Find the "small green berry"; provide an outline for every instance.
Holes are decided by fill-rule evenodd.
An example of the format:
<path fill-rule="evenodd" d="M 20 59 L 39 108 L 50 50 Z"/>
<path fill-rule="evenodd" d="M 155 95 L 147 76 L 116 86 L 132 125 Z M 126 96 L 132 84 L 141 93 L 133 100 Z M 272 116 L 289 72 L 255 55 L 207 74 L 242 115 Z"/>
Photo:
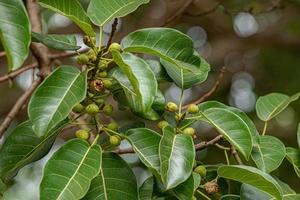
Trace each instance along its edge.
<path fill-rule="evenodd" d="M 112 114 L 113 110 L 113 106 L 108 104 L 104 106 L 103 109 L 104 114 L 109 116 L 110 115 Z"/>
<path fill-rule="evenodd" d="M 109 129 L 115 131 L 117 131 L 119 127 L 117 123 L 116 122 L 112 122 L 108 124 L 107 127 Z"/>
<path fill-rule="evenodd" d="M 120 44 L 116 43 L 112 43 L 109 47 L 109 51 L 111 52 L 112 51 L 120 51 L 121 49 L 121 48 Z"/>
<path fill-rule="evenodd" d="M 103 84 L 105 88 L 110 89 L 112 86 L 112 82 L 110 80 L 106 79 L 107 80 L 103 80 Z"/>
<path fill-rule="evenodd" d="M 100 60 L 97 66 L 100 70 L 106 70 L 108 67 L 109 66 L 105 63 L 101 62 L 101 60 Z"/>
<path fill-rule="evenodd" d="M 112 135 L 114 136 L 110 136 L 109 139 L 110 144 L 114 145 L 112 146 L 116 146 L 120 145 L 121 141 L 121 138 L 117 135 Z"/>
<path fill-rule="evenodd" d="M 201 165 L 197 166 L 194 170 L 194 172 L 198 173 L 201 177 L 205 177 L 207 172 L 207 171 L 205 167 L 206 166 Z"/>
<path fill-rule="evenodd" d="M 106 78 L 107 76 L 107 72 L 105 71 L 98 73 L 98 77 L 102 78 Z"/>
<path fill-rule="evenodd" d="M 194 196 L 193 195 L 192 200 L 196 200 L 198 199 Z"/>
<path fill-rule="evenodd" d="M 95 115 L 99 112 L 99 108 L 96 104 L 92 103 L 93 104 L 89 104 L 86 108 L 86 112 L 90 115 Z"/>
<path fill-rule="evenodd" d="M 190 104 L 187 109 L 187 112 L 193 114 L 200 112 L 199 111 L 199 107 L 195 104 Z"/>
<path fill-rule="evenodd" d="M 72 111 L 76 113 L 80 113 L 84 110 L 84 106 L 83 105 L 79 103 L 78 105 L 77 103 L 77 105 L 73 107 Z"/>
<path fill-rule="evenodd" d="M 94 50 L 93 51 L 92 49 L 88 51 L 87 55 L 90 61 L 91 60 L 93 62 L 97 60 L 97 56 Z"/>
<path fill-rule="evenodd" d="M 78 56 L 77 59 L 77 63 L 81 65 L 84 65 L 88 63 L 89 62 L 89 58 L 86 54 L 82 54 Z"/>
<path fill-rule="evenodd" d="M 195 133 L 195 129 L 190 127 L 187 128 L 186 127 L 183 131 L 183 134 L 188 135 L 189 135 L 193 136 Z"/>
<path fill-rule="evenodd" d="M 157 124 L 158 128 L 162 129 L 168 125 L 168 122 L 164 120 L 161 121 Z"/>
<path fill-rule="evenodd" d="M 168 102 L 165 107 L 166 110 L 172 112 L 176 112 L 178 110 L 178 106 L 173 102 Z"/>
<path fill-rule="evenodd" d="M 90 134 L 89 133 L 87 130 L 81 129 L 82 130 L 78 130 L 75 132 L 75 136 L 80 139 L 86 140 L 89 139 Z"/>

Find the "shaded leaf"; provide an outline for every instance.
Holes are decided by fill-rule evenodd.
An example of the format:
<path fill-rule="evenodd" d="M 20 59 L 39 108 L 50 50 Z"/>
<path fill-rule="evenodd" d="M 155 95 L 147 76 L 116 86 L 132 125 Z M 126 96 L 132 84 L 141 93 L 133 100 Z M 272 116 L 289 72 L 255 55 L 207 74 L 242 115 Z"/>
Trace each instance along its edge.
<path fill-rule="evenodd" d="M 251 155 L 258 168 L 268 173 L 273 171 L 279 167 L 285 157 L 286 153 L 284 144 L 278 139 L 276 137 L 270 136 L 260 136 L 259 140 L 259 144 L 254 146 Z"/>
<path fill-rule="evenodd" d="M 240 200 L 240 196 L 239 195 L 227 194 L 229 195 L 224 195 L 219 199 L 222 200 Z"/>
<path fill-rule="evenodd" d="M 148 177 L 143 183 L 139 189 L 139 200 L 152 200 L 153 188 L 154 183 L 154 179 L 152 175 L 151 177 Z"/>
<path fill-rule="evenodd" d="M 297 149 L 289 147 L 287 147 L 286 150 L 286 157 L 288 161 L 292 164 L 296 173 L 299 178 L 300 178 L 300 151 Z"/>
<path fill-rule="evenodd" d="M 173 195 L 179 200 L 185 200 L 192 199 L 194 191 L 194 182 L 193 173 L 186 181 L 180 184 L 172 190 Z"/>
<path fill-rule="evenodd" d="M 165 109 L 165 105 L 166 101 L 164 95 L 161 90 L 158 89 L 154 100 L 152 105 L 152 109 L 156 111 L 157 113 L 162 114 L 164 113 Z"/>
<path fill-rule="evenodd" d="M 196 191 L 196 189 L 200 186 L 201 182 L 201 176 L 197 173 L 193 172 L 192 175 L 193 175 L 194 183 L 194 191 Z"/>
<path fill-rule="evenodd" d="M 38 160 L 48 153 L 57 136 L 62 129 L 66 124 L 69 120 L 64 120 L 49 132 L 49 134 L 43 138 L 37 137 L 32 128 L 32 123 L 29 121 L 24 122 L 17 126 L 10 134 L 3 145 L 0 152 L 0 177 L 5 181 L 7 181 L 13 177 L 18 171 L 20 169 L 26 165 L 37 160 Z"/>
<path fill-rule="evenodd" d="M 232 165 L 228 166 L 222 166 L 218 168 L 218 175 L 221 177 L 234 180 L 239 182 L 248 184 L 270 195 L 279 200 L 283 199 L 282 198 L 282 191 L 279 184 L 277 183 L 275 179 L 268 174 L 253 167 L 248 166 L 236 165 Z"/>
<path fill-rule="evenodd" d="M 154 120 L 159 119 L 159 117 L 151 107 L 154 101 L 155 97 L 157 93 L 157 82 L 154 74 L 146 62 L 142 59 L 132 54 L 128 53 L 124 53 L 120 54 L 117 50 L 112 52 L 115 63 L 116 62 L 121 70 L 116 69 L 113 73 L 112 77 L 116 79 L 122 87 L 125 93 L 127 100 L 132 111 L 138 115 L 147 119 Z"/>
<path fill-rule="evenodd" d="M 33 124 L 33 128 L 37 135 L 40 136 L 47 134 L 47 132 L 68 116 L 74 106 L 81 102 L 86 96 L 86 73 L 84 72 L 81 73 L 79 69 L 73 67 L 67 66 L 62 66 L 57 69 L 50 75 L 47 78 L 37 89 L 32 96 L 28 108 L 28 112 L 30 120 Z"/>
<path fill-rule="evenodd" d="M 8 69 L 9 71 L 17 69 L 23 64 L 27 57 L 29 52 L 29 46 L 31 42 L 31 38 L 30 34 L 31 30 L 31 27 L 27 13 L 23 3 L 21 0 L 1 0 L 0 5 L 0 38 L 3 46 L 5 50 L 8 62 Z"/>
<path fill-rule="evenodd" d="M 82 6 L 78 0 L 39 0 L 39 4 L 44 7 L 58 13 L 67 17 L 80 27 L 87 35 L 91 36 L 95 36 L 95 33 L 90 22 L 89 18 L 88 18 L 86 13 Z"/>
<path fill-rule="evenodd" d="M 211 124 L 217 129 L 219 133 L 223 135 L 225 139 L 229 141 L 247 160 L 251 154 L 252 148 L 252 137 L 251 132 L 248 126 L 244 120 L 240 116 L 240 115 L 230 109 L 226 108 L 216 107 L 206 107 L 205 104 L 200 104 L 199 107 L 200 111 L 199 111 L 202 116 Z"/>
<path fill-rule="evenodd" d="M 159 174 L 160 165 L 159 154 L 159 143 L 161 139 L 161 136 L 157 133 L 156 132 L 146 128 L 137 128 L 135 129 L 130 129 L 130 130 L 126 132 L 126 139 L 131 143 L 134 150 L 138 155 L 140 159 L 147 167 L 156 172 L 156 174 Z"/>
<path fill-rule="evenodd" d="M 259 118 L 264 121 L 268 121 L 270 120 L 283 111 L 291 102 L 295 101 L 300 97 L 300 93 L 298 93 L 290 97 L 284 94 L 278 93 L 273 93 L 266 95 L 258 98 L 258 99 L 256 103 L 256 111 Z"/>
<path fill-rule="evenodd" d="M 208 63 L 198 55 L 195 53 L 192 40 L 186 35 L 176 30 L 168 28 L 146 28 L 134 32 L 123 38 L 121 44 L 125 51 L 133 52 L 144 53 L 155 55 L 160 57 L 162 63 L 166 70 L 168 74 L 178 86 L 185 89 L 197 84 L 201 83 L 206 80 L 210 67 Z"/>
<path fill-rule="evenodd" d="M 120 199 L 125 200 L 138 200 L 138 192 L 136 180 L 135 176 L 132 171 L 128 165 L 121 157 L 116 154 L 112 153 L 103 153 L 102 158 L 102 163 L 101 172 L 92 182 L 89 190 L 83 200 L 116 200 Z"/>
<path fill-rule="evenodd" d="M 101 165 L 101 157 L 102 151 L 99 145 L 90 146 L 89 142 L 79 139 L 74 139 L 69 141 L 62 147 L 50 158 L 45 167 L 44 173 L 40 187 L 40 199 L 43 200 L 74 199 L 79 199 L 83 197 L 86 193 L 93 178 L 94 178 L 99 174 Z"/>
<path fill-rule="evenodd" d="M 140 5 L 148 3 L 151 0 L 91 0 L 89 5 L 88 8 L 88 15 L 92 22 L 98 26 L 102 26 L 106 24 L 115 18 L 122 17 L 123 17 L 129 14 L 137 9 Z"/>
<path fill-rule="evenodd" d="M 145 123 L 141 121 L 137 121 L 130 123 L 126 124 L 123 126 L 119 128 L 119 132 L 123 134 L 125 134 L 128 130 L 138 128 L 145 128 Z"/>
<path fill-rule="evenodd" d="M 167 125 L 163 130 L 163 135 L 159 145 L 159 154 L 161 166 L 160 172 L 161 171 L 162 180 L 166 189 L 171 189 L 177 186 L 187 180 L 190 176 L 192 172 L 194 157 L 195 159 L 195 153 L 194 144 L 191 136 L 180 134 L 176 135 L 173 128 Z"/>
<path fill-rule="evenodd" d="M 169 81 L 167 82 L 171 81 L 171 79 L 164 68 L 159 61 L 155 60 L 146 60 L 146 61 L 149 65 L 154 73 L 157 81 Z"/>
<path fill-rule="evenodd" d="M 297 142 L 300 150 L 300 124 L 298 125 L 297 136 Z"/>
<path fill-rule="evenodd" d="M 81 48 L 80 46 L 77 46 L 77 41 L 75 35 L 64 35 L 52 34 L 48 34 L 46 35 L 33 32 L 32 33 L 33 42 L 40 42 L 46 45 L 47 47 L 60 50 L 77 50 Z"/>

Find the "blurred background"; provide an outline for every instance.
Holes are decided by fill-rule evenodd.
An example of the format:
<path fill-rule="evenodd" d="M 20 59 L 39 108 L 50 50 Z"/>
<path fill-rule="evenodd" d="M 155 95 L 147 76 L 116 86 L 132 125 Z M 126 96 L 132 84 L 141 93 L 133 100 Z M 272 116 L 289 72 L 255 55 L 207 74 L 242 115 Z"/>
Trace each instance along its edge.
<path fill-rule="evenodd" d="M 255 114 L 255 103 L 258 97 L 273 92 L 279 92 L 291 95 L 300 91 L 300 0 L 152 0 L 149 4 L 141 7 L 134 13 L 124 18 L 120 19 L 114 40 L 118 41 L 128 33 L 139 28 L 164 26 L 175 28 L 187 34 L 193 39 L 196 50 L 211 64 L 212 70 L 206 82 L 185 91 L 184 100 L 187 103 L 197 98 L 211 89 L 217 78 L 222 67 L 226 67 L 226 73 L 219 88 L 210 99 L 217 100 L 229 105 L 237 107 L 247 113 L 254 121 L 259 131 L 262 131 L 262 123 Z M 45 158 L 26 167 L 19 172 L 14 184 L 5 194 L 4 199 L 15 200 L 33 200 L 38 199 L 38 186 L 42 173 L 42 167 L 53 152 L 68 138 L 73 137 L 73 131 L 63 133 L 57 141 L 50 154 Z M 296 130 L 299 123 L 300 109 L 300 101 L 294 103 L 270 123 L 267 134 L 277 136 L 288 146 L 296 147 Z M 28 88 L 35 72 L 28 70 L 14 80 L 0 85 L 0 121 L 8 112 L 22 92 Z M 44 33 L 68 34 L 73 33 L 77 35 L 78 45 L 85 47 L 82 41 L 82 34 L 79 29 L 66 18 L 58 14 L 53 13 L 47 10 L 42 10 Z M 300 193 L 300 181 L 290 165 L 285 160 L 282 167 L 273 173 L 279 175 L 280 179 L 291 185 L 296 191 Z M 215 164 L 223 161 L 223 153 L 213 148 L 198 153 L 198 158 L 207 164 Z M 160 86 L 165 92 L 167 101 L 178 101 L 180 90 L 174 85 L 167 83 Z M 211 138 L 217 133 L 205 124 L 197 124 L 199 141 Z M 132 116 L 131 112 L 116 112 L 114 119 L 122 124 L 139 119 Z M 18 124 L 26 119 L 26 105 L 19 115 L 14 124 Z M 75 58 L 56 61 L 53 65 L 66 64 L 75 64 Z M 3 57 L 0 61 L 0 72 L 3 76 L 6 72 L 6 61 Z M 104 38 L 105 44 L 112 26 L 108 24 L 104 29 L 106 34 Z M 127 156 L 131 163 L 135 163 L 137 158 L 133 156 Z M 135 171 L 140 175 L 146 172 L 136 167 Z M 85 0 L 82 5 L 87 6 L 89 1 Z M 29 58 L 27 62 L 32 62 L 34 58 Z M 209 154 L 209 159 L 205 156 Z"/>

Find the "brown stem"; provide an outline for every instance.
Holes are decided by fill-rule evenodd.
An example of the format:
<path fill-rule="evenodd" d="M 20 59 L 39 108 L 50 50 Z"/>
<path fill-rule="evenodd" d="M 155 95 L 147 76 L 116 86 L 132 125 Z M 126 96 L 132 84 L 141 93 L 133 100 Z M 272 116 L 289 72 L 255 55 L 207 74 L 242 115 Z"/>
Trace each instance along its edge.
<path fill-rule="evenodd" d="M 0 58 L 6 56 L 6 52 L 4 51 L 2 52 L 0 52 Z"/>
<path fill-rule="evenodd" d="M 194 1 L 192 0 L 187 0 L 187 2 L 179 9 L 174 13 L 176 14 L 174 14 L 170 17 L 167 19 L 166 24 L 168 24 L 174 20 L 179 16 L 183 14 L 188 6 Z"/>
<path fill-rule="evenodd" d="M 232 145 L 231 150 L 231 152 L 236 161 L 239 165 L 243 165 L 243 163 L 238 153 L 234 147 Z"/>
<path fill-rule="evenodd" d="M 226 68 L 224 66 L 221 70 L 221 71 L 217 79 L 217 80 L 209 92 L 206 93 L 198 99 L 183 106 L 183 109 L 185 109 L 191 104 L 198 104 L 204 101 L 214 93 L 218 88 L 222 79 L 223 79 L 224 73 L 226 72 Z"/>
<path fill-rule="evenodd" d="M 114 35 L 117 29 L 118 22 L 118 18 L 115 18 L 115 19 L 112 25 L 112 29 L 110 34 L 109 37 L 106 47 L 108 48 L 112 42 Z"/>
<path fill-rule="evenodd" d="M 39 76 L 33 83 L 29 89 L 21 96 L 10 111 L 3 121 L 0 126 L 0 139 L 4 133 L 10 125 L 12 121 L 17 115 L 22 108 L 24 104 L 25 104 L 27 100 L 31 95 L 40 83 L 41 82 L 41 78 Z"/>
<path fill-rule="evenodd" d="M 221 135 L 218 136 L 209 141 L 204 141 L 200 143 L 195 145 L 195 149 L 197 150 L 201 150 L 213 145 L 214 145 L 224 137 Z"/>
<path fill-rule="evenodd" d="M 6 75 L 0 77 L 0 83 L 14 78 L 25 71 L 30 70 L 28 69 L 32 69 L 38 66 L 38 64 L 39 63 L 36 62 L 26 65 L 23 67 L 13 71 L 10 73 Z"/>
<path fill-rule="evenodd" d="M 205 16 L 215 12 L 218 8 L 225 0 L 220 0 L 214 7 L 209 10 L 193 15 L 195 14 L 191 14 L 187 13 L 184 15 L 193 16 Z"/>
<path fill-rule="evenodd" d="M 129 147 L 131 148 L 119 149 L 115 150 L 114 153 L 121 154 L 128 154 L 135 153 L 133 149 L 134 148 Z"/>

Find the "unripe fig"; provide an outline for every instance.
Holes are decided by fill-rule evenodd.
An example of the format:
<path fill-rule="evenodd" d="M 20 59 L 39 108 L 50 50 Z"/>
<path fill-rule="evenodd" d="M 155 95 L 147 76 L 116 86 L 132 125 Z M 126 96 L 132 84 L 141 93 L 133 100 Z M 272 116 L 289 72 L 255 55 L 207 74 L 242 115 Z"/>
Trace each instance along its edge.
<path fill-rule="evenodd" d="M 193 114 L 200 112 L 199 111 L 199 109 L 197 105 L 195 104 L 190 104 L 187 109 L 187 112 Z"/>
<path fill-rule="evenodd" d="M 194 196 L 193 195 L 192 200 L 196 200 L 198 199 Z"/>
<path fill-rule="evenodd" d="M 114 130 L 112 131 L 117 131 L 119 127 L 117 123 L 116 122 L 112 122 L 108 124 L 107 127 L 109 129 Z"/>
<path fill-rule="evenodd" d="M 77 63 L 81 65 L 84 65 L 88 63 L 89 62 L 89 58 L 86 54 L 82 54 L 78 56 L 77 59 Z"/>
<path fill-rule="evenodd" d="M 80 113 L 84 110 L 84 106 L 83 105 L 79 103 L 78 105 L 77 103 L 77 105 L 73 107 L 72 111 L 76 113 Z"/>
<path fill-rule="evenodd" d="M 116 146 L 120 145 L 121 141 L 121 138 L 117 135 L 113 135 L 109 137 L 109 140 L 110 144 L 114 145 L 112 146 Z"/>
<path fill-rule="evenodd" d="M 112 86 L 112 82 L 110 80 L 106 79 L 107 80 L 103 80 L 103 84 L 105 88 L 110 89 Z"/>
<path fill-rule="evenodd" d="M 110 115 L 112 114 L 113 110 L 113 106 L 109 104 L 106 104 L 103 108 L 103 110 L 104 114 L 109 116 Z"/>
<path fill-rule="evenodd" d="M 109 50 L 110 52 L 114 50 L 115 51 L 120 51 L 121 49 L 121 48 L 120 44 L 116 43 L 112 43 L 109 47 Z"/>
<path fill-rule="evenodd" d="M 90 49 L 92 50 L 89 50 L 87 54 L 89 59 L 89 60 L 93 62 L 97 60 L 97 56 L 94 50 Z"/>
<path fill-rule="evenodd" d="M 162 129 L 169 124 L 168 123 L 168 122 L 164 120 L 161 121 L 157 124 L 158 128 Z"/>
<path fill-rule="evenodd" d="M 165 107 L 166 110 L 172 112 L 176 112 L 178 110 L 178 106 L 173 102 L 168 102 Z"/>
<path fill-rule="evenodd" d="M 207 171 L 205 167 L 206 166 L 201 165 L 197 166 L 194 170 L 194 172 L 198 173 L 201 177 L 205 177 L 207 172 Z"/>
<path fill-rule="evenodd" d="M 92 103 L 93 104 L 89 104 L 86 108 L 86 112 L 90 115 L 95 115 L 99 112 L 99 108 L 96 104 Z"/>
<path fill-rule="evenodd" d="M 75 133 L 75 136 L 80 139 L 86 140 L 89 139 L 90 134 L 89 133 L 87 130 L 81 129 L 79 131 L 78 129 Z"/>
<path fill-rule="evenodd" d="M 106 78 L 107 76 L 107 72 L 105 71 L 98 73 L 98 77 L 102 78 Z"/>
<path fill-rule="evenodd" d="M 189 135 L 193 136 L 195 133 L 195 129 L 190 127 L 187 128 L 186 127 L 183 131 L 183 134 L 188 135 Z"/>

